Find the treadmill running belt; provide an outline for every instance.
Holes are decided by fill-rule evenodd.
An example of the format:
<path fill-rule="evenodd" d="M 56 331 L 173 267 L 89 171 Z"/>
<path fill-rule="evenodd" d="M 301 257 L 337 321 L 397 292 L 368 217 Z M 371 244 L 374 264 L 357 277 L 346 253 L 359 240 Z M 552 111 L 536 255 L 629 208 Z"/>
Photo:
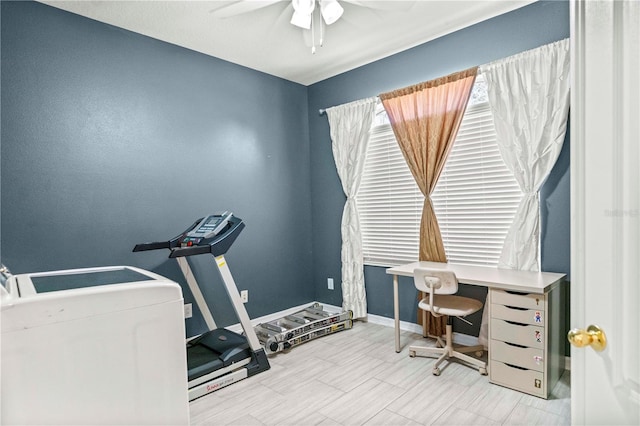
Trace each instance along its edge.
<path fill-rule="evenodd" d="M 222 328 L 210 331 L 189 342 L 187 346 L 187 356 L 188 378 L 189 381 L 237 362 L 251 357 L 251 350 L 245 337 L 230 331 Z"/>
<path fill-rule="evenodd" d="M 197 345 L 187 348 L 187 357 L 188 381 L 191 381 L 199 377 L 217 370 L 223 367 L 223 363 L 219 358 L 217 353 L 201 345 Z"/>

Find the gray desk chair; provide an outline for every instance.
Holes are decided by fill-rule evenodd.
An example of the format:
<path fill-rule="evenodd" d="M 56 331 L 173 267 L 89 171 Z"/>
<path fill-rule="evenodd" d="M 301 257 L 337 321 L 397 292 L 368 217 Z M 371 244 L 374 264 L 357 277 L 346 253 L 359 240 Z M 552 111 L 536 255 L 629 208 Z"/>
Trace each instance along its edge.
<path fill-rule="evenodd" d="M 463 317 L 479 311 L 483 307 L 483 303 L 475 299 L 453 295 L 458 292 L 458 281 L 454 272 L 435 269 L 417 268 L 413 272 L 415 287 L 420 291 L 428 293 L 426 297 L 419 302 L 418 308 L 430 312 L 437 317 L 444 315 L 448 316 L 446 331 L 445 342 L 437 336 L 438 347 L 409 346 L 409 357 L 428 355 L 440 355 L 433 368 L 433 375 L 440 376 L 440 364 L 445 360 L 451 358 L 457 358 L 470 366 L 478 368 L 480 374 L 487 375 L 486 362 L 465 354 L 469 352 L 476 352 L 480 357 L 484 349 L 482 345 L 470 347 L 454 347 L 452 340 L 452 317 Z"/>

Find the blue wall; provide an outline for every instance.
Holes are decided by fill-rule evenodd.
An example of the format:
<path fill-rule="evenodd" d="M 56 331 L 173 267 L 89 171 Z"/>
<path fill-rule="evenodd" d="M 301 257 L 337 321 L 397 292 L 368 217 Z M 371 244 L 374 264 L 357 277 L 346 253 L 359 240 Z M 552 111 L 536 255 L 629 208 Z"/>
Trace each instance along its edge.
<path fill-rule="evenodd" d="M 569 37 L 569 3 L 552 1 L 536 3 L 467 28 L 387 58 L 309 86 L 309 119 L 311 159 L 311 182 L 313 229 L 314 276 L 315 294 L 320 301 L 338 305 L 342 303 L 341 289 L 338 284 L 333 291 L 327 289 L 327 277 L 334 277 L 339 284 L 341 273 L 340 248 L 341 244 L 340 223 L 345 200 L 332 156 L 327 117 L 318 115 L 317 110 L 376 95 L 486 63 Z M 541 191 L 542 219 L 542 270 L 568 273 L 570 268 L 569 161 L 569 144 L 567 138 L 559 160 Z M 392 281 L 383 268 L 366 266 L 365 271 L 368 312 L 387 317 L 393 317 Z M 400 278 L 400 320 L 416 322 L 416 292 L 410 279 Z M 458 331 L 477 335 L 480 322 L 478 314 L 470 319 L 477 325 L 469 330 L 464 323 L 456 324 Z M 486 290 L 466 285 L 460 292 L 469 296 L 483 298 Z"/>
<path fill-rule="evenodd" d="M 324 81 L 306 87 L 50 7 L 38 2 L 1 2 L 2 64 L 0 205 L 2 261 L 16 273 L 66 268 L 127 264 L 150 269 L 183 283 L 177 264 L 162 252 L 130 253 L 135 243 L 174 237 L 197 218 L 215 210 L 229 209 L 245 220 L 247 226 L 226 257 L 240 289 L 250 290 L 249 314 L 253 318 L 313 300 L 341 306 L 340 271 L 340 220 L 345 200 L 333 162 L 327 119 L 316 110 L 385 92 L 495 60 L 569 36 L 569 2 L 539 2 Z M 543 270 L 569 272 L 569 143 L 541 191 Z M 391 279 L 382 268 L 365 267 L 369 312 L 392 318 Z M 235 322 L 221 289 L 210 258 L 192 258 L 195 273 L 202 283 L 211 283 L 204 295 L 216 304 L 220 324 Z M 409 280 L 401 280 L 401 320 L 415 321 L 415 291 Z M 186 323 L 191 334 L 203 328 L 199 315 Z M 482 298 L 484 290 L 468 286 L 462 293 Z M 336 290 L 327 290 L 327 277 L 335 278 Z"/>
<path fill-rule="evenodd" d="M 249 289 L 248 313 L 253 318 L 313 300 L 311 238 L 308 113 L 306 87 L 37 3 L 2 1 L 1 196 L 2 260 L 14 274 L 46 270 L 124 264 L 145 268 L 184 282 L 176 262 L 164 251 L 131 253 L 135 243 L 170 239 L 181 232 L 198 218 L 219 210 L 231 210 L 248 225 L 226 256 L 239 289 Z M 214 315 L 220 326 L 237 322 L 223 291 L 211 256 L 192 258 L 194 271 L 201 283 L 208 283 L 204 296 L 216 305 Z M 190 334 L 201 331 L 202 321 L 198 314 L 186 323 Z"/>

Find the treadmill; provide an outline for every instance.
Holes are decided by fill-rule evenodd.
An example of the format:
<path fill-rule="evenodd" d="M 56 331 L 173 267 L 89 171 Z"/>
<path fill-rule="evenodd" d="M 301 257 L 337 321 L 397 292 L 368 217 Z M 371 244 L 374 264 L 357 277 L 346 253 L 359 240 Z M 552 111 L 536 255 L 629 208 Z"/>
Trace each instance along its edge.
<path fill-rule="evenodd" d="M 187 357 L 189 400 L 190 401 L 250 376 L 257 374 L 270 368 L 266 354 L 254 330 L 224 256 L 245 226 L 242 220 L 229 212 L 211 214 L 197 220 L 184 232 L 168 241 L 138 244 L 134 247 L 133 252 L 163 249 L 170 249 L 169 258 L 176 259 L 208 327 L 208 331 L 192 339 L 187 342 Z M 212 254 L 216 265 L 237 316 L 244 331 L 244 335 L 222 328 L 218 328 L 188 262 L 187 257 L 202 254 Z"/>

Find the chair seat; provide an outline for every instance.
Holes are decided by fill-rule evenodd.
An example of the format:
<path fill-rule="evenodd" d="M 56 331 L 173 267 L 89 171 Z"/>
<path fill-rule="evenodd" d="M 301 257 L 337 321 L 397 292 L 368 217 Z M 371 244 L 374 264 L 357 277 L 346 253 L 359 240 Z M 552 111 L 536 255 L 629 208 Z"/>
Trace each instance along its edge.
<path fill-rule="evenodd" d="M 481 301 L 474 299 L 460 296 L 450 295 L 436 295 L 434 297 L 434 306 L 433 313 L 440 315 L 457 316 L 466 316 L 476 312 L 482 309 L 483 305 Z M 419 302 L 418 307 L 423 310 L 427 311 L 431 311 L 429 302 L 429 298 L 428 296 Z"/>

